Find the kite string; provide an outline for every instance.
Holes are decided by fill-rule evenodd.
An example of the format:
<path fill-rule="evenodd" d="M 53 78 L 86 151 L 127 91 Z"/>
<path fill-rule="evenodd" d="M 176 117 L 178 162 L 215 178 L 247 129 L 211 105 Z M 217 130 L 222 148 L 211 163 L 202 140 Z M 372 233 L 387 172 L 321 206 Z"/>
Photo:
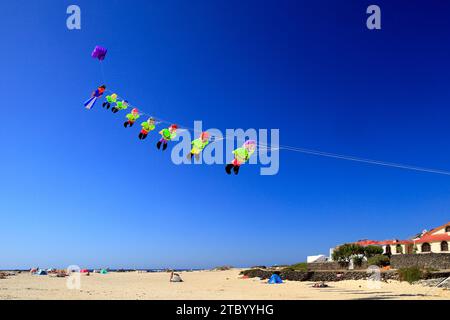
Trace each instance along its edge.
<path fill-rule="evenodd" d="M 106 80 L 103 64 L 103 63 L 100 59 L 99 65 L 100 63 L 100 68 L 102 80 L 103 85 L 105 82 L 106 84 L 105 78 Z"/>
<path fill-rule="evenodd" d="M 353 156 L 332 153 L 315 150 L 306 149 L 295 147 L 284 146 L 280 146 L 280 149 L 307 154 L 309 154 L 326 157 L 334 158 L 351 161 L 359 162 L 376 165 L 383 166 L 405 169 L 424 172 L 440 174 L 445 175 L 450 175 L 450 171 L 443 170 L 437 169 L 414 166 L 405 164 L 389 162 L 364 158 L 361 158 Z"/>
<path fill-rule="evenodd" d="M 308 149 L 292 146 L 277 145 L 275 147 L 264 144 L 258 142 L 256 145 L 260 150 L 273 151 L 285 150 L 300 153 L 345 160 L 375 165 L 376 165 L 409 170 L 423 172 L 445 175 L 450 175 L 450 171 L 415 166 L 404 164 L 383 161 L 340 154 Z M 242 140 L 233 135 L 225 135 L 211 142 L 212 143 L 224 140 L 234 140 L 237 138 L 237 141 Z M 201 133 L 202 131 L 194 129 L 194 128 L 181 125 L 179 127 L 183 130 L 190 132 L 191 131 L 195 134 L 196 132 Z M 170 124 L 175 122 L 165 120 L 155 116 L 157 120 L 157 124 L 162 123 Z M 153 116 L 143 111 L 139 114 L 151 117 Z M 103 67 L 100 62 L 103 80 L 105 79 Z M 131 107 L 138 108 L 130 103 L 127 104 Z M 122 100 L 127 100 L 118 95 L 116 96 Z M 112 93 L 114 92 L 107 89 L 106 91 Z"/>

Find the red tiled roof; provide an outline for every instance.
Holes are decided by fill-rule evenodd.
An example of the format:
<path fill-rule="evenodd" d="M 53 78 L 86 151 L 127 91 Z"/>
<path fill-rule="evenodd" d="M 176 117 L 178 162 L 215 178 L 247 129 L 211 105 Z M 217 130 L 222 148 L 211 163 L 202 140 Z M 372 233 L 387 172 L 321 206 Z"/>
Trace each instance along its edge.
<path fill-rule="evenodd" d="M 362 240 L 355 243 L 362 246 L 375 245 L 386 245 L 409 244 L 413 244 L 413 241 L 411 240 L 386 240 L 382 241 L 370 240 Z"/>
<path fill-rule="evenodd" d="M 385 240 L 381 241 L 364 239 L 365 240 L 360 240 L 353 243 L 363 246 L 374 245 L 382 246 L 383 245 L 411 244 L 416 243 L 446 241 L 450 241 L 450 237 L 447 233 L 434 235 L 432 234 L 448 226 L 450 226 L 450 222 L 448 222 L 440 226 L 429 231 L 424 233 L 418 240 Z"/>
<path fill-rule="evenodd" d="M 374 245 L 378 245 L 378 241 L 372 240 L 360 240 L 362 241 L 358 241 L 354 243 L 362 246 Z"/>
<path fill-rule="evenodd" d="M 449 235 L 445 233 L 444 234 L 430 235 L 426 234 L 422 237 L 414 242 L 417 242 L 415 243 L 433 242 L 450 241 L 450 235 Z"/>
<path fill-rule="evenodd" d="M 380 241 L 379 243 L 383 245 L 387 245 L 388 244 L 392 245 L 403 244 L 413 244 L 413 241 L 411 240 L 386 240 L 384 241 Z"/>
<path fill-rule="evenodd" d="M 425 233 L 422 237 L 428 235 L 430 235 L 435 232 L 448 226 L 450 226 L 450 222 L 447 222 L 447 223 L 431 230 Z"/>

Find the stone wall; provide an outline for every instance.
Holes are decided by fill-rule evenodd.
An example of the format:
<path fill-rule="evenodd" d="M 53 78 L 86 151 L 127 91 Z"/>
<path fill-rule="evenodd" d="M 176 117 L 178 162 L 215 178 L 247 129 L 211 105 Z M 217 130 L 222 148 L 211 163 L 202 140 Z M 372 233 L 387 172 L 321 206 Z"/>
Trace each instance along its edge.
<path fill-rule="evenodd" d="M 410 267 L 416 266 L 422 268 L 431 268 L 440 270 L 443 269 L 450 269 L 450 253 L 428 253 L 424 254 L 407 254 L 395 255 L 391 256 L 391 267 L 395 269 Z"/>
<path fill-rule="evenodd" d="M 324 271 L 331 270 L 348 270 L 348 267 L 344 266 L 343 266 L 337 262 L 333 261 L 329 261 L 331 262 L 312 263 L 308 263 L 307 265 L 307 269 L 311 271 L 315 271 L 320 270 Z M 354 270 L 363 270 L 367 269 L 367 264 L 365 261 L 360 267 L 354 266 Z"/>
<path fill-rule="evenodd" d="M 294 271 L 279 271 L 280 276 L 283 280 L 300 281 L 310 281 L 314 282 L 321 281 L 330 281 L 353 280 L 359 280 L 366 279 L 371 275 L 365 271 L 361 270 L 362 271 Z M 264 280 L 269 278 L 274 272 L 269 270 L 254 269 L 242 271 L 241 273 L 251 278 L 258 277 Z M 381 279 L 384 280 L 390 279 L 393 280 L 398 280 L 398 273 L 390 271 L 388 272 L 381 272 Z"/>
<path fill-rule="evenodd" d="M 323 281 L 328 282 L 346 280 L 365 280 L 371 275 L 364 270 L 358 271 L 279 271 L 280 276 L 283 280 L 298 281 L 310 281 L 314 282 Z M 251 278 L 258 277 L 263 280 L 269 279 L 274 271 L 257 269 L 243 270 L 241 273 L 242 274 Z M 388 271 L 381 271 L 380 276 L 381 280 L 399 280 L 399 274 L 394 270 L 390 270 Z M 441 278 L 442 277 L 446 278 L 450 276 L 450 272 L 433 272 L 425 275 L 425 279 Z"/>

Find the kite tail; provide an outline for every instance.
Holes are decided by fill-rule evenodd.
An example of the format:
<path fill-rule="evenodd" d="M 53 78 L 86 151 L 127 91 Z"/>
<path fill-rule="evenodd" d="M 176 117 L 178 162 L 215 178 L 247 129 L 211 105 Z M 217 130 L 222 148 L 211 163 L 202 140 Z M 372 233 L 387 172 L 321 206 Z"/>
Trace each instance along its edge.
<path fill-rule="evenodd" d="M 92 109 L 92 108 L 97 100 L 97 97 L 93 96 L 95 97 L 92 97 L 85 102 L 84 105 L 86 109 Z"/>

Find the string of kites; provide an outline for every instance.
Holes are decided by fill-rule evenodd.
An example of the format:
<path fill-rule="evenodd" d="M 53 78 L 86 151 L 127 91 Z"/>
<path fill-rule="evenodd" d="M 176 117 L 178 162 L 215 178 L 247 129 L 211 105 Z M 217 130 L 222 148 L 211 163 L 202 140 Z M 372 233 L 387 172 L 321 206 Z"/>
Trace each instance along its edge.
<path fill-rule="evenodd" d="M 226 174 L 231 174 L 232 170 L 237 176 L 241 165 L 247 162 L 254 153 L 257 147 L 256 141 L 247 139 L 241 147 L 233 151 L 234 157 L 233 161 L 225 166 Z M 130 105 L 128 101 L 120 98 L 116 93 L 111 92 L 111 94 L 106 95 L 102 107 L 109 110 L 110 108 L 113 114 L 129 109 Z M 190 153 L 186 156 L 191 160 L 193 156 L 198 160 L 202 151 L 210 142 L 210 134 L 207 132 L 201 132 L 199 137 L 191 142 L 192 146 Z M 161 137 L 156 145 L 157 149 L 166 150 L 169 142 L 175 139 L 177 135 L 178 125 L 172 124 L 158 132 Z M 140 140 L 146 139 L 149 133 L 155 130 L 158 123 L 155 118 L 151 117 L 141 123 L 141 129 L 138 136 Z M 93 108 L 96 103 L 106 92 L 110 92 L 104 84 L 93 91 L 90 98 L 84 103 L 85 108 L 89 110 Z M 124 128 L 132 127 L 142 114 L 139 109 L 134 107 L 126 116 L 126 120 L 123 124 Z M 105 58 L 107 53 L 107 49 L 97 45 L 90 56 L 102 62 Z"/>
<path fill-rule="evenodd" d="M 276 149 L 281 149 L 308 154 L 325 157 L 341 159 L 350 161 L 403 169 L 450 176 L 450 171 L 430 168 L 413 166 L 405 164 L 382 161 L 321 151 L 289 146 L 284 146 L 280 145 Z M 231 174 L 232 170 L 235 174 L 238 174 L 240 166 L 248 161 L 255 151 L 258 145 L 255 140 L 248 140 L 242 146 L 233 151 L 234 156 L 234 160 L 225 167 L 227 174 Z M 111 94 L 106 96 L 102 106 L 107 109 L 111 108 L 113 113 L 128 109 L 129 105 L 127 100 L 120 99 L 116 93 L 111 92 Z M 189 160 L 194 156 L 197 160 L 202 151 L 210 141 L 210 135 L 206 132 L 202 132 L 199 138 L 193 141 L 191 151 L 188 155 Z M 172 124 L 167 128 L 160 130 L 161 139 L 157 143 L 157 149 L 166 150 L 168 142 L 175 138 L 178 127 L 176 124 Z M 142 128 L 139 134 L 139 139 L 144 140 L 149 133 L 155 129 L 158 123 L 151 117 L 140 124 Z M 90 98 L 83 105 L 88 109 L 92 109 L 98 99 L 107 91 L 105 85 L 100 85 L 92 94 Z M 124 127 L 132 127 L 141 114 L 137 108 L 133 108 L 126 116 Z M 107 49 L 97 45 L 90 56 L 102 62 L 105 58 L 107 53 Z M 259 145 L 260 148 L 267 148 L 269 146 Z"/>

